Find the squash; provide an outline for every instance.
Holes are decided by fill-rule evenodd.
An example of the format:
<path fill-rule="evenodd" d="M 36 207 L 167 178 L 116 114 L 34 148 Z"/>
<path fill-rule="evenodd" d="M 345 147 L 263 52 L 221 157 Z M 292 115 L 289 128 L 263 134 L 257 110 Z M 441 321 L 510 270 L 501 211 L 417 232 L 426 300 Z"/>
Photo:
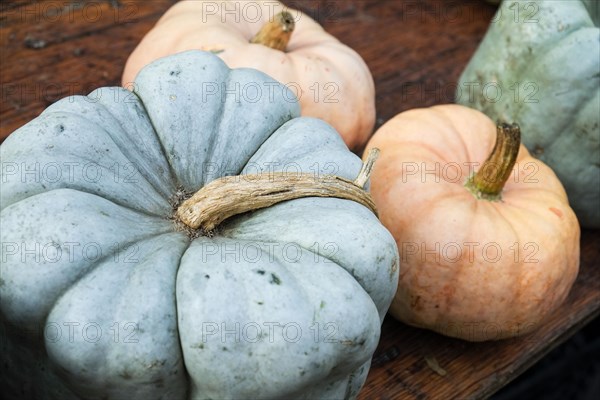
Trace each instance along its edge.
<path fill-rule="evenodd" d="M 158 58 L 186 50 L 197 49 L 216 52 L 231 68 L 249 67 L 260 70 L 286 85 L 300 101 L 302 115 L 320 118 L 331 124 L 342 136 L 349 147 L 354 150 L 362 149 L 372 133 L 375 121 L 375 95 L 373 79 L 367 65 L 355 51 L 340 42 L 306 14 L 289 8 L 277 1 L 256 1 L 252 2 L 236 1 L 180 1 L 169 9 L 160 19 L 156 25 L 143 39 L 127 60 L 122 79 L 123 86 L 129 88 L 140 68 Z"/>
<path fill-rule="evenodd" d="M 496 125 L 481 112 L 458 105 L 442 105 L 407 111 L 391 119 L 377 131 L 366 148 L 380 147 L 381 155 L 373 170 L 371 191 L 382 222 L 395 238 L 401 255 L 402 269 L 397 293 L 390 309 L 392 316 L 411 325 L 430 329 L 446 335 L 472 341 L 500 339 L 532 332 L 566 297 L 578 273 L 580 228 L 562 186 L 550 168 L 530 155 L 524 146 L 519 144 L 519 125 L 500 124 L 496 135 Z"/>
<path fill-rule="evenodd" d="M 349 151 L 337 132 L 322 120 L 300 116 L 297 102 L 289 102 L 287 89 L 261 72 L 249 69 L 230 69 L 217 57 L 208 52 L 189 51 L 155 61 L 137 75 L 135 94 L 123 88 L 101 88 L 86 96 L 69 97 L 52 105 L 37 118 L 13 133 L 0 147 L 3 162 L 0 207 L 2 257 L 0 293 L 3 398 L 85 399 L 324 398 L 354 398 L 364 381 L 380 334 L 380 326 L 397 287 L 399 261 L 395 241 L 375 216 L 371 199 L 361 187 L 368 178 L 359 158 Z M 206 83 L 235 85 L 253 84 L 273 88 L 273 95 L 249 100 L 230 92 L 203 97 Z M 187 221 L 197 209 L 211 218 Z M 297 183 L 306 193 L 293 192 Z M 300 186 L 313 180 L 315 188 Z"/>
<path fill-rule="evenodd" d="M 573 208 L 584 227 L 600 228 L 600 57 L 600 30 L 598 26 L 600 15 L 597 1 L 549 0 L 545 1 L 505 1 L 499 8 L 485 37 L 460 78 L 456 96 L 457 102 L 480 110 L 494 120 L 518 121 L 523 131 L 523 142 L 532 154 L 550 166 L 564 185 Z"/>

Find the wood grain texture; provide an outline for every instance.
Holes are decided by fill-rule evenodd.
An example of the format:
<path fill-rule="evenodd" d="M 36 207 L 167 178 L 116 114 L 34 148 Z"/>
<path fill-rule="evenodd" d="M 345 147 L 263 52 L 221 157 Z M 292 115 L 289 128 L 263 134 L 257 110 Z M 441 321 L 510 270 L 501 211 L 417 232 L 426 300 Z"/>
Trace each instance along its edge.
<path fill-rule="evenodd" d="M 0 137 L 4 137 L 36 116 L 51 103 L 69 94 L 86 94 L 96 87 L 118 85 L 126 57 L 174 0 L 124 1 L 66 1 L 4 1 L 0 6 L 0 80 L 2 93 L 0 105 Z M 495 7 L 482 1 L 402 0 L 335 1 L 317 0 L 289 1 L 285 3 L 306 12 L 342 41 L 355 49 L 366 61 L 374 76 L 377 95 L 377 127 L 401 111 L 453 101 L 459 75 L 481 40 L 495 11 Z M 360 399 L 458 399 L 487 397 L 516 376 L 598 314 L 600 309 L 600 232 L 584 231 L 582 235 L 582 253 L 580 274 L 566 302 L 539 331 L 522 338 L 474 344 L 409 327 L 388 317 L 383 325 L 382 338 Z"/>
<path fill-rule="evenodd" d="M 174 1 L 159 0 L 143 1 L 77 1 L 13 1 L 0 3 L 0 51 L 1 67 L 0 138 L 3 138 L 41 113 L 47 106 L 68 95 L 87 94 L 97 87 L 108 86 L 118 86 L 125 62 L 129 54 L 143 36 Z"/>

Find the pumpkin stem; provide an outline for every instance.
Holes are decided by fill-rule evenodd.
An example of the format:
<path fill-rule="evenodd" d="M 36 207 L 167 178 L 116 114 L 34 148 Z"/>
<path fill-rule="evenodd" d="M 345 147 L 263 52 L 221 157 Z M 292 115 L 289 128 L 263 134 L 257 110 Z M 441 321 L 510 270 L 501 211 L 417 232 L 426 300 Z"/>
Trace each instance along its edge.
<path fill-rule="evenodd" d="M 375 161 L 378 159 L 380 151 L 378 148 L 372 148 L 369 152 L 366 160 L 363 164 L 356 179 L 354 180 L 354 184 L 362 189 L 365 186 L 372 172 Z"/>
<path fill-rule="evenodd" d="M 379 153 L 379 149 L 372 149 L 356 180 L 352 181 L 333 175 L 319 175 L 304 173 L 296 173 L 276 172 L 265 174 L 258 174 L 231 176 L 222 177 L 211 182 L 202 188 L 178 207 L 175 214 L 176 218 L 190 228 L 195 229 L 201 229 L 205 232 L 210 232 L 226 219 L 235 215 L 271 206 L 284 201 L 306 197 L 332 197 L 351 200 L 359 203 L 367 207 L 377 215 L 376 207 L 370 195 L 363 188 L 371 173 L 373 165 Z"/>
<path fill-rule="evenodd" d="M 511 125 L 504 123 L 497 124 L 497 136 L 495 145 L 490 155 L 479 170 L 474 175 L 470 177 L 465 185 L 476 197 L 495 201 L 501 199 L 501 192 L 506 182 L 510 176 L 513 168 L 516 161 L 520 146 L 520 127 L 515 122 Z"/>
<path fill-rule="evenodd" d="M 295 22 L 293 16 L 288 11 L 283 11 L 274 16 L 274 18 L 262 27 L 258 33 L 250 40 L 250 43 L 261 44 L 274 49 L 282 51 L 286 51 L 285 50 L 295 27 Z"/>

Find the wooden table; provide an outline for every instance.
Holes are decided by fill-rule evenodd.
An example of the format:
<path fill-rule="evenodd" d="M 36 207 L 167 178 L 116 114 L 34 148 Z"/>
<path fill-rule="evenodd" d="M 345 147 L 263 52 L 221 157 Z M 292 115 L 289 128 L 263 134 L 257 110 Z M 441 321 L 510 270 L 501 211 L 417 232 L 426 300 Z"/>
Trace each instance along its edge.
<path fill-rule="evenodd" d="M 2 2 L 0 19 L 1 69 L 0 137 L 5 136 L 31 119 L 56 100 L 71 94 L 86 94 L 95 87 L 118 85 L 125 60 L 142 37 L 173 2 L 165 0 L 133 1 L 74 1 L 71 5 L 66 0 L 44 2 L 22 1 Z M 377 93 L 377 127 L 400 111 L 442 103 L 452 102 L 458 77 L 486 30 L 496 8 L 481 1 L 390 0 L 324 1 L 301 0 L 286 3 L 310 14 L 330 32 L 359 52 L 367 62 L 375 78 Z M 382 336 L 368 380 L 361 394 L 361 399 L 419 399 L 482 398 L 492 394 L 600 313 L 600 231 L 584 231 L 582 235 L 581 272 L 567 301 L 538 332 L 525 337 L 497 342 L 473 344 L 408 327 L 388 317 L 383 326 Z"/>

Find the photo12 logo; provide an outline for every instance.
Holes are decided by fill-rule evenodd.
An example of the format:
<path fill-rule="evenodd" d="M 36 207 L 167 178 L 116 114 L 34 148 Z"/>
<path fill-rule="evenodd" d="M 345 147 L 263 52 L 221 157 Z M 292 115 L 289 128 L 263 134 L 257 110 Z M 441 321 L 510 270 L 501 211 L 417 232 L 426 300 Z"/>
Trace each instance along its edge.
<path fill-rule="evenodd" d="M 202 23 L 206 23 L 212 18 L 216 18 L 222 23 L 238 23 L 242 22 L 253 23 L 257 23 L 261 21 L 272 21 L 277 14 L 281 11 L 285 11 L 292 15 L 296 23 L 301 19 L 301 12 L 285 7 L 281 10 L 282 4 L 277 1 L 204 1 L 201 3 L 202 19 Z"/>
<path fill-rule="evenodd" d="M 7 342 L 10 338 L 25 338 L 30 339 L 41 338 L 50 343 L 65 342 L 69 343 L 84 342 L 92 344 L 97 343 L 102 340 L 117 343 L 135 344 L 139 342 L 139 332 L 138 323 L 130 321 L 106 321 L 102 322 L 92 321 L 65 321 L 59 322 L 53 321 L 49 321 L 42 325 L 30 327 L 18 327 L 7 324 L 3 326 L 5 331 L 2 335 Z"/>
<path fill-rule="evenodd" d="M 506 22 L 511 22 L 515 24 L 535 24 L 540 23 L 540 18 L 542 14 L 540 14 L 540 6 L 539 2 L 533 1 L 524 2 L 522 1 L 505 1 L 508 3 L 508 7 L 500 7 L 491 21 L 492 24 L 497 23 L 501 21 Z M 565 28 L 558 25 L 559 31 Z"/>
<path fill-rule="evenodd" d="M 298 82 L 290 82 L 282 84 L 278 82 L 272 82 L 264 81 L 262 82 L 247 82 L 243 84 L 239 82 L 225 82 L 221 83 L 213 82 L 202 82 L 202 102 L 211 102 L 218 97 L 222 102 L 229 101 L 233 101 L 236 103 L 256 103 L 262 101 L 266 101 L 270 103 L 278 102 L 280 98 L 289 103 L 295 103 L 301 100 L 305 96 L 309 96 L 314 103 L 338 103 L 339 85 L 335 82 L 315 82 L 307 87 L 308 94 Z M 173 94 L 170 98 L 171 101 L 176 101 L 177 97 Z"/>
<path fill-rule="evenodd" d="M 424 82 L 409 82 L 403 83 L 400 87 L 400 92 L 402 101 L 414 100 L 427 101 L 433 100 L 439 103 L 448 103 L 466 99 L 471 103 L 478 99 L 483 99 L 487 102 L 496 103 L 502 100 L 517 103 L 539 103 L 539 95 L 540 87 L 536 82 L 529 81 L 525 82 L 515 82 L 505 85 L 499 82 L 463 82 L 459 84 L 455 83 Z"/>
<path fill-rule="evenodd" d="M 336 343 L 341 342 L 338 337 L 338 325 L 333 322 L 322 323 L 314 322 L 308 326 L 303 327 L 297 322 L 290 321 L 285 323 L 279 322 L 250 322 L 242 323 L 238 322 L 232 323 L 203 322 L 201 330 L 201 342 L 194 346 L 198 348 L 204 348 L 205 344 L 215 342 L 224 344 L 229 343 L 238 343 L 242 342 L 253 343 L 261 342 L 274 343 L 282 340 L 288 343 L 295 343 L 300 342 L 303 338 L 308 339 L 316 343 Z"/>
<path fill-rule="evenodd" d="M 53 162 L 39 163 L 40 162 L 30 163 L 2 162 L 0 175 L 2 185 L 10 182 L 52 184 L 61 183 L 71 183 L 83 181 L 90 183 L 96 183 L 104 179 L 111 180 L 116 183 L 137 184 L 139 177 L 139 171 L 137 167 L 134 163 L 121 163 L 115 162 L 109 165 L 104 165 L 94 162 L 85 162 L 65 161 L 61 162 L 51 161 Z M 58 128 L 65 130 L 64 126 Z"/>
<path fill-rule="evenodd" d="M 443 163 L 437 162 L 402 162 L 402 182 L 404 183 L 417 181 L 423 183 L 438 183 L 442 182 L 464 184 L 476 172 L 481 171 L 481 175 L 485 181 L 493 182 L 499 171 L 502 165 L 491 162 L 486 163 L 472 162 L 447 162 Z M 514 166 L 510 178 L 513 183 L 533 184 L 540 182 L 535 176 L 539 170 L 539 165 L 535 162 L 528 162 L 519 164 L 517 161 Z"/>
<path fill-rule="evenodd" d="M 298 263 L 302 261 L 306 261 L 314 263 L 334 263 L 333 259 L 339 250 L 339 245 L 334 242 L 329 242 L 323 243 L 315 242 L 309 247 L 305 248 L 298 243 L 294 242 L 282 242 L 251 241 L 247 242 L 224 243 L 220 244 L 208 242 L 204 242 L 200 245 L 201 259 L 203 263 L 219 258 L 221 262 L 230 262 L 239 263 L 242 261 L 253 264 L 263 263 L 267 262 L 272 264 L 276 260 L 282 260 L 288 263 Z M 255 272 L 259 274 L 265 274 L 264 269 L 257 269 Z M 280 279 L 273 275 L 271 280 L 277 283 Z"/>
<path fill-rule="evenodd" d="M 515 242 L 508 246 L 503 246 L 496 242 L 461 242 L 434 243 L 416 242 L 403 242 L 400 247 L 401 262 L 408 262 L 412 260 L 417 260 L 422 263 L 427 262 L 443 263 L 450 264 L 468 261 L 470 263 L 481 260 L 492 264 L 500 262 L 504 256 L 509 255 L 509 260 L 511 260 L 516 264 L 537 264 L 540 260 L 536 257 L 540 250 L 539 244 L 535 242 L 529 242 L 523 243 Z"/>
<path fill-rule="evenodd" d="M 133 22 L 139 13 L 139 4 L 133 1 L 37 1 L 35 2 L 24 2 L 18 6 L 12 6 L 7 2 L 3 2 L 0 9 L 4 15 L 8 24 L 13 22 L 24 23 L 33 23 L 37 24 L 45 22 L 54 23 L 74 23 L 78 21 L 84 21 L 87 23 L 95 23 L 101 21 L 109 21 L 119 23 Z"/>
<path fill-rule="evenodd" d="M 21 242 L 3 241 L 0 246 L 2 263 L 30 263 L 43 264 L 93 262 L 98 261 L 108 255 L 113 263 L 122 263 L 127 264 L 139 262 L 139 246 L 136 244 L 124 244 L 116 242 L 103 245 L 97 242 L 61 242 L 51 241 L 42 243 L 40 242 Z"/>

